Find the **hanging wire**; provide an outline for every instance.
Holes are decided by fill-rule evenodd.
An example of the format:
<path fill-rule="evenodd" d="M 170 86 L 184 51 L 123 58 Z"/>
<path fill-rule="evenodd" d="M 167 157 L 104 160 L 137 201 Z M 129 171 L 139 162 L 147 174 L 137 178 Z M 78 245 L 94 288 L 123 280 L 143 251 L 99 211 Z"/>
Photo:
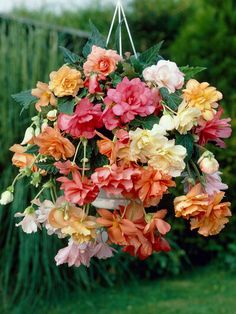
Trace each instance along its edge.
<path fill-rule="evenodd" d="M 129 38 L 134 55 L 137 60 L 137 53 L 135 47 L 130 30 L 121 0 L 118 0 L 116 5 L 109 32 L 107 37 L 106 46 L 108 46 L 111 36 L 117 14 L 118 14 L 119 32 L 119 53 L 121 57 L 123 55 L 122 44 L 122 27 L 121 29 L 122 20 L 124 20 L 125 25 Z"/>

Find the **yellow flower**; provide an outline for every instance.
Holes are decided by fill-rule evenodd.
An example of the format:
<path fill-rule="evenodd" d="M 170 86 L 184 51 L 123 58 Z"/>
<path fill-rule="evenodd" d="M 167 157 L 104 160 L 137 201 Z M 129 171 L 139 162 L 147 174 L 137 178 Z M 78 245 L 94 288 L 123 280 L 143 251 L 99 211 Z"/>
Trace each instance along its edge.
<path fill-rule="evenodd" d="M 75 69 L 73 69 L 67 66 L 68 65 L 64 65 L 57 71 L 55 71 L 51 72 L 50 76 L 49 89 L 53 91 L 55 95 L 59 97 L 68 96 L 76 96 L 80 88 L 83 87 L 83 81 L 81 78 L 81 72 Z"/>
<path fill-rule="evenodd" d="M 187 82 L 186 87 L 187 88 L 183 90 L 183 95 L 184 99 L 189 107 L 195 107 L 200 109 L 202 114 L 202 116 L 206 121 L 212 120 L 215 113 L 214 109 L 218 107 L 217 101 L 221 100 L 224 96 L 218 91 L 217 91 L 215 87 L 210 86 L 207 82 L 200 83 L 196 80 L 192 79 Z"/>
<path fill-rule="evenodd" d="M 189 109 L 186 104 L 184 100 L 180 105 L 178 109 L 177 115 L 174 118 L 174 124 L 177 131 L 181 134 L 185 134 L 192 129 L 194 125 L 197 125 L 198 120 L 201 115 L 201 113 L 200 109 L 196 107 L 194 108 L 190 107 Z"/>

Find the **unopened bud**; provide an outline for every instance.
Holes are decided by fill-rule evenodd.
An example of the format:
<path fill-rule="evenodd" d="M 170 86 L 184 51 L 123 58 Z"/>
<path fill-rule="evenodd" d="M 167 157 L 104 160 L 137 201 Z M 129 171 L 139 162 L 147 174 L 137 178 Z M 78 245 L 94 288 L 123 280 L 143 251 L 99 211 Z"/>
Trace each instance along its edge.
<path fill-rule="evenodd" d="M 47 114 L 47 119 L 51 121 L 55 121 L 57 118 L 57 111 L 55 108 L 54 110 L 50 110 Z"/>
<path fill-rule="evenodd" d="M 203 155 L 199 158 L 198 163 L 200 168 L 202 172 L 208 174 L 212 174 L 218 171 L 219 168 L 219 164 L 217 160 L 215 159 L 214 154 L 208 151 L 207 151 L 202 154 Z"/>
<path fill-rule="evenodd" d="M 0 205 L 6 205 L 12 202 L 14 198 L 14 197 L 13 193 L 8 190 L 4 191 L 1 195 L 0 201 Z"/>
<path fill-rule="evenodd" d="M 29 143 L 32 138 L 34 137 L 35 133 L 34 128 L 31 126 L 26 129 L 23 141 L 22 140 L 21 145 L 25 145 Z"/>

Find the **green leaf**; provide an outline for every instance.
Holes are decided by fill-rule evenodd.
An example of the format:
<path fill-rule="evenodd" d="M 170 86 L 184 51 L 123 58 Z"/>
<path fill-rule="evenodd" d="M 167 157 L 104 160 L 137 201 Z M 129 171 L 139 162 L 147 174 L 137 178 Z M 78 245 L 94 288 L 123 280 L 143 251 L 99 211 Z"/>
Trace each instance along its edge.
<path fill-rule="evenodd" d="M 189 134 L 181 134 L 177 133 L 176 136 L 176 143 L 177 145 L 181 145 L 185 147 L 187 151 L 187 155 L 186 160 L 192 159 L 191 158 L 193 154 L 193 148 L 194 140 L 193 135 L 188 133 Z"/>
<path fill-rule="evenodd" d="M 27 90 L 16 94 L 14 94 L 11 96 L 22 108 L 21 112 L 27 109 L 32 105 L 35 105 L 38 99 L 34 96 L 31 95 L 31 90 Z"/>
<path fill-rule="evenodd" d="M 124 72 L 122 74 L 123 77 L 127 76 L 130 79 L 136 78 L 137 77 L 137 73 L 135 71 L 134 67 L 129 63 L 123 63 L 123 70 Z"/>
<path fill-rule="evenodd" d="M 37 164 L 36 162 L 36 166 L 39 168 L 43 170 L 45 170 L 50 174 L 56 175 L 59 172 L 57 168 L 51 163 L 42 162 L 38 162 Z"/>
<path fill-rule="evenodd" d="M 155 45 L 139 55 L 139 60 L 147 65 L 154 64 L 156 64 L 158 56 L 158 54 L 163 43 L 163 41 L 161 41 L 161 42 Z"/>
<path fill-rule="evenodd" d="M 38 154 L 39 150 L 39 147 L 36 145 L 32 145 L 34 146 L 29 146 L 31 147 L 27 148 L 26 153 L 31 154 Z"/>
<path fill-rule="evenodd" d="M 161 95 L 164 102 L 166 103 L 169 108 L 173 110 L 177 110 L 178 108 L 178 107 L 182 101 L 182 98 L 175 93 L 169 93 L 168 89 L 164 87 L 163 87 L 159 89 Z"/>
<path fill-rule="evenodd" d="M 144 118 L 142 117 L 137 117 L 129 123 L 131 127 L 136 127 L 134 128 L 140 127 L 144 129 L 148 129 L 148 130 L 152 129 L 155 124 L 158 124 L 160 119 L 156 116 L 154 115 L 150 115 Z"/>
<path fill-rule="evenodd" d="M 60 46 L 59 47 L 59 48 L 62 52 L 64 56 L 64 60 L 66 63 L 73 64 L 79 63 L 83 61 L 83 58 L 82 58 L 68 49 L 64 47 Z"/>
<path fill-rule="evenodd" d="M 71 99 L 71 97 L 63 97 L 58 99 L 58 108 L 61 113 L 66 113 L 64 114 L 72 115 L 74 111 L 74 109 L 75 103 L 76 103 L 74 98 Z"/>
<path fill-rule="evenodd" d="M 114 72 L 111 74 L 110 75 L 111 80 L 112 78 L 112 83 L 115 88 L 122 80 L 122 78 Z"/>
<path fill-rule="evenodd" d="M 140 60 L 135 58 L 135 56 L 131 56 L 130 59 L 132 65 L 136 73 L 140 75 L 141 76 L 144 69 L 145 68 L 142 62 L 140 62 Z"/>
<path fill-rule="evenodd" d="M 90 20 L 91 35 L 89 39 L 85 45 L 82 52 L 84 57 L 87 58 L 87 57 L 90 53 L 92 49 L 93 44 L 94 45 L 99 47 L 104 48 L 106 47 L 106 42 L 104 38 L 99 31 L 91 21 Z"/>
<path fill-rule="evenodd" d="M 204 67 L 191 67 L 187 65 L 187 66 L 180 67 L 180 71 L 184 73 L 185 75 L 185 81 L 186 81 L 192 78 L 198 73 L 202 72 L 203 71 L 207 69 Z"/>

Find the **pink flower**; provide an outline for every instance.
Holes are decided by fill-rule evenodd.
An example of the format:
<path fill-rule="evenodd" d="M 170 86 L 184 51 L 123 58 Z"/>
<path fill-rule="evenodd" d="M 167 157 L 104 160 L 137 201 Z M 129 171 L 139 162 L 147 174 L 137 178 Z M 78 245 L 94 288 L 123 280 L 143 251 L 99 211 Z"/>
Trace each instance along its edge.
<path fill-rule="evenodd" d="M 157 65 L 153 65 L 144 69 L 143 74 L 145 81 L 149 81 L 155 83 L 159 88 L 164 87 L 168 89 L 170 93 L 174 93 L 176 89 L 180 89 L 183 87 L 184 81 L 184 74 L 180 71 L 175 62 L 168 61 L 164 60 L 159 60 L 161 61 L 158 61 Z"/>
<path fill-rule="evenodd" d="M 61 113 L 58 118 L 58 127 L 62 130 L 74 137 L 84 137 L 89 139 L 95 137 L 95 130 L 102 127 L 103 123 L 101 117 L 102 113 L 100 103 L 94 106 L 87 98 L 83 98 L 77 105 L 74 114 L 72 115 Z"/>
<path fill-rule="evenodd" d="M 59 170 L 60 174 L 67 175 L 71 172 L 76 171 L 80 168 L 74 163 L 73 163 L 69 160 L 65 161 L 67 162 L 63 162 L 59 161 L 54 163 L 54 166 Z"/>
<path fill-rule="evenodd" d="M 99 83 L 98 76 L 97 74 L 92 74 L 91 76 L 87 78 L 84 84 L 85 87 L 87 87 L 90 94 L 94 94 L 97 93 L 102 92 L 102 91 L 101 87 Z"/>
<path fill-rule="evenodd" d="M 221 191 L 221 190 L 225 190 L 229 188 L 228 187 L 227 184 L 222 183 L 222 181 L 220 175 L 222 173 L 218 172 L 213 173 L 215 174 L 206 175 L 206 183 L 205 190 L 208 195 L 212 195 Z"/>
<path fill-rule="evenodd" d="M 68 245 L 68 246 L 62 249 L 60 249 L 55 257 L 56 265 L 58 266 L 67 262 L 69 267 L 74 266 L 78 267 L 81 265 L 88 267 L 90 266 L 91 253 L 89 249 L 88 250 L 88 245 L 87 243 L 79 244 L 75 243 L 71 238 Z"/>
<path fill-rule="evenodd" d="M 98 187 L 103 189 L 108 194 L 115 195 L 119 194 L 123 192 L 129 192 L 132 190 L 133 186 L 133 176 L 139 175 L 139 171 L 131 167 L 127 168 L 119 167 L 115 164 L 111 165 L 113 166 L 106 166 L 99 168 L 98 167 L 92 175 L 91 178 L 94 184 L 96 184 Z"/>
<path fill-rule="evenodd" d="M 62 183 L 61 188 L 61 190 L 64 190 L 65 198 L 68 202 L 82 206 L 85 204 L 93 202 L 96 198 L 98 194 L 99 190 L 97 186 L 90 180 L 86 177 L 82 179 L 80 174 L 77 170 L 72 173 L 72 180 L 66 177 L 60 177 L 56 180 Z"/>
<path fill-rule="evenodd" d="M 100 80 L 101 79 L 105 79 L 106 76 L 115 71 L 117 67 L 117 63 L 121 60 L 122 60 L 121 56 L 118 55 L 116 51 L 112 50 L 108 50 L 98 47 L 94 45 L 91 52 L 88 56 L 87 60 L 84 64 L 83 68 L 84 72 L 87 77 L 94 73 L 99 75 Z"/>
<path fill-rule="evenodd" d="M 18 217 L 23 217 L 23 219 L 17 224 L 16 225 L 17 227 L 21 226 L 23 231 L 28 234 L 35 233 L 40 226 L 39 222 L 37 221 L 37 217 L 35 212 L 34 212 L 32 208 L 32 211 L 26 209 L 24 213 L 17 213 L 13 216 Z"/>
<path fill-rule="evenodd" d="M 107 129 L 111 130 L 118 126 L 120 126 L 133 120 L 137 114 L 138 115 L 144 117 L 149 115 L 153 113 L 156 109 L 153 98 L 153 94 L 149 88 L 138 78 L 132 79 L 131 81 L 126 77 L 117 85 L 116 89 L 108 89 L 107 96 L 104 101 L 107 106 L 103 114 L 103 121 Z"/>
<path fill-rule="evenodd" d="M 220 108 L 213 118 L 213 119 L 208 121 L 202 120 L 199 122 L 199 126 L 196 128 L 195 132 L 199 137 L 199 144 L 201 145 L 205 145 L 209 141 L 215 142 L 219 147 L 225 147 L 225 142 L 224 144 L 223 138 L 227 138 L 231 136 L 232 130 L 230 124 L 231 119 L 230 118 L 224 119 L 220 119 L 223 113 L 223 109 L 221 108 Z"/>

